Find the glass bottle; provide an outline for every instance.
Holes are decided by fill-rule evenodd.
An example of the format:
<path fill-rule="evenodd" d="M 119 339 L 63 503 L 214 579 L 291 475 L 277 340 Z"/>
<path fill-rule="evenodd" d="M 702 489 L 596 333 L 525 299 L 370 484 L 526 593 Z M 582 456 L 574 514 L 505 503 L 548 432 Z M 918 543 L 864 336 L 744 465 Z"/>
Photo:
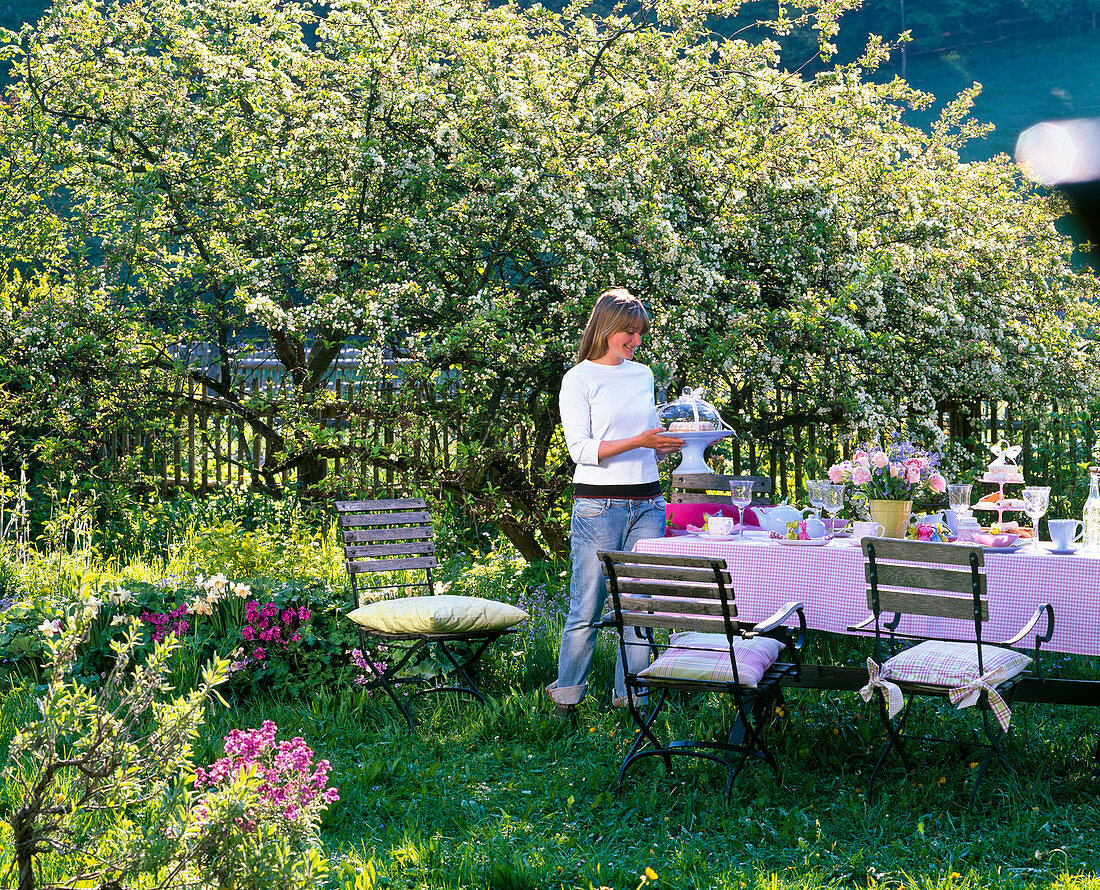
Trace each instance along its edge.
<path fill-rule="evenodd" d="M 1084 536 L 1083 541 L 1084 549 L 1093 551 L 1100 550 L 1100 490 L 1098 490 L 1098 475 L 1100 475 L 1100 467 L 1090 467 L 1090 491 L 1084 505 L 1083 514 Z"/>

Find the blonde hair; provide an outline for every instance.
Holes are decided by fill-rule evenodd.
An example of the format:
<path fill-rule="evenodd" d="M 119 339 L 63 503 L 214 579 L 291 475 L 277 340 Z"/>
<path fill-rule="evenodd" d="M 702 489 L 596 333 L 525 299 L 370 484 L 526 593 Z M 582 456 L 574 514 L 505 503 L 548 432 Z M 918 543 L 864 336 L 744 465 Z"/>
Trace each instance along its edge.
<path fill-rule="evenodd" d="M 624 288 L 612 288 L 601 294 L 594 306 L 577 348 L 576 363 L 600 358 L 608 351 L 608 338 L 615 333 L 635 329 L 641 334 L 647 333 L 650 327 L 649 315 L 639 299 Z"/>

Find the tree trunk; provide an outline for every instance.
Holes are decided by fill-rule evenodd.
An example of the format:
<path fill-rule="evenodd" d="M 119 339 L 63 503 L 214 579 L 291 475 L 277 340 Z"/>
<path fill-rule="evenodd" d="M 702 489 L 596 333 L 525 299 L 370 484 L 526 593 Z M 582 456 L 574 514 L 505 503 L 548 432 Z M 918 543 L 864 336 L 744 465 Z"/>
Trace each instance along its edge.
<path fill-rule="evenodd" d="M 303 503 L 318 505 L 323 504 L 327 497 L 327 494 L 320 485 L 327 476 L 327 461 L 322 458 L 312 455 L 303 455 L 297 467 L 297 487 L 299 497 Z"/>
<path fill-rule="evenodd" d="M 10 821 L 13 831 L 13 844 L 18 872 L 18 890 L 35 890 L 34 849 L 36 840 L 34 830 L 34 814 L 27 805 L 18 809 L 11 817 Z"/>

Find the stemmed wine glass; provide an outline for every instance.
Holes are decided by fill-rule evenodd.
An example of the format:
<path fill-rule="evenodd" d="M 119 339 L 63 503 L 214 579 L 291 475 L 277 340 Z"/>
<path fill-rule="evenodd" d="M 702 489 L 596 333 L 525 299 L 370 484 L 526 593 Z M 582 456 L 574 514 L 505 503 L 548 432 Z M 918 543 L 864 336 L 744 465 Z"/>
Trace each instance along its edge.
<path fill-rule="evenodd" d="M 829 487 L 830 483 L 827 479 L 823 480 L 820 479 L 816 480 L 811 480 L 807 482 L 807 497 L 808 501 L 815 509 L 817 518 L 820 518 L 823 505 L 825 489 Z"/>
<path fill-rule="evenodd" d="M 753 484 L 751 480 L 745 481 L 735 481 L 730 481 L 731 499 L 732 503 L 738 507 L 740 532 L 740 538 L 744 538 L 744 523 L 743 514 L 744 508 L 750 505 L 752 501 L 752 494 Z"/>
<path fill-rule="evenodd" d="M 1032 548 L 1039 549 L 1039 520 L 1047 511 L 1049 504 L 1050 487 L 1044 486 L 1029 486 L 1022 489 L 1022 499 L 1024 503 L 1024 512 L 1031 518 L 1033 530 L 1032 541 Z"/>
<path fill-rule="evenodd" d="M 972 486 L 972 484 L 952 484 L 947 486 L 950 509 L 958 514 L 964 510 L 969 510 Z"/>
<path fill-rule="evenodd" d="M 830 521 L 830 529 L 835 535 L 836 529 L 836 515 L 844 506 L 844 502 L 845 486 L 837 484 L 826 484 L 823 488 L 823 507 L 829 513 Z"/>

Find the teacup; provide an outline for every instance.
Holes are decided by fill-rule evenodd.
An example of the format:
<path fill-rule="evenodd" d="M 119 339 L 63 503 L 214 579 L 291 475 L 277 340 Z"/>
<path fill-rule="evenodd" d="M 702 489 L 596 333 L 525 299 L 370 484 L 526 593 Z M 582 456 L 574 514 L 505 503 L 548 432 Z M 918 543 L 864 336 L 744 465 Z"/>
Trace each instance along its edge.
<path fill-rule="evenodd" d="M 729 517 L 717 515 L 708 516 L 706 528 L 708 534 L 724 536 L 732 534 L 736 523 L 734 517 Z"/>
<path fill-rule="evenodd" d="M 855 540 L 859 540 L 865 537 L 881 537 L 885 532 L 884 526 L 880 523 L 872 521 L 856 521 L 852 523 L 852 536 Z"/>
<path fill-rule="evenodd" d="M 1048 519 L 1048 528 L 1052 541 L 1058 550 L 1069 550 L 1075 542 L 1079 540 L 1083 532 L 1083 525 L 1079 520 L 1071 519 Z"/>

